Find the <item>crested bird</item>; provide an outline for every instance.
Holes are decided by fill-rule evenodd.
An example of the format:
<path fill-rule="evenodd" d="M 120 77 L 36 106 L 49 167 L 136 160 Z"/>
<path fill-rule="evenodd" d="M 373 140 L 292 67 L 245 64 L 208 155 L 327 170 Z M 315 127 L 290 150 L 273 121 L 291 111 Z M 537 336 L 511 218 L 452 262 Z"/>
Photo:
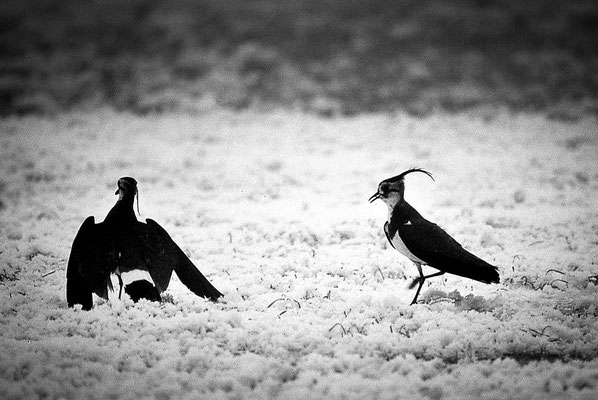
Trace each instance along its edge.
<path fill-rule="evenodd" d="M 407 174 L 418 172 L 424 173 L 434 180 L 432 174 L 420 168 L 411 168 L 394 177 L 383 180 L 379 183 L 377 192 L 369 198 L 369 203 L 381 198 L 388 208 L 388 219 L 384 225 L 384 232 L 391 245 L 403 255 L 410 259 L 417 267 L 420 276 L 410 284 L 410 289 L 419 284 L 415 295 L 411 304 L 415 304 L 425 280 L 429 278 L 449 273 L 485 283 L 499 283 L 499 275 L 497 267 L 486 262 L 465 249 L 439 226 L 425 219 L 405 200 L 404 195 L 405 188 L 404 179 Z M 440 271 L 426 276 L 422 273 L 422 265 L 427 265 Z"/>
<path fill-rule="evenodd" d="M 148 272 L 159 294 L 167 289 L 174 270 L 182 283 L 196 295 L 215 301 L 222 295 L 202 274 L 163 228 L 152 219 L 146 219 L 144 223 L 137 220 L 133 206 L 138 193 L 136 179 L 129 177 L 123 177 L 118 180 L 116 193 L 119 197 L 116 203 L 108 213 L 103 222 L 96 224 L 93 216 L 89 216 L 82 224 L 73 242 L 67 266 L 67 301 L 69 308 L 80 303 L 85 311 L 92 308 L 92 293 L 108 300 L 108 289 L 113 290 L 110 274 L 116 274 L 120 285 L 119 298 L 122 292 L 123 282 L 120 274 L 135 270 L 144 270 Z"/>

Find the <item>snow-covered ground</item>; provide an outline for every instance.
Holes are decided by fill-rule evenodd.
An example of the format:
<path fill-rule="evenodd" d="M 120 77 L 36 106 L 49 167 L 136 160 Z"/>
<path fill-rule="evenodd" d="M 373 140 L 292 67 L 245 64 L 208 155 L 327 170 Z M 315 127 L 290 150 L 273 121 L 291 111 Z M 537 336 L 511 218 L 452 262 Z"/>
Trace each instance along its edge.
<path fill-rule="evenodd" d="M 535 399 L 558 398 L 595 399 L 598 393 L 598 125 L 594 119 L 556 123 L 541 116 L 500 113 L 487 119 L 465 115 L 437 115 L 420 119 L 399 114 L 328 119 L 288 112 L 267 113 L 214 111 L 209 114 L 140 117 L 99 110 L 91 115 L 74 113 L 52 118 L 5 118 L 0 123 L 0 398 L 225 399 Z M 141 218 L 155 218 L 226 297 L 216 305 L 193 295 L 174 277 L 163 304 L 113 299 L 107 302 L 97 298 L 91 312 L 66 308 L 65 269 L 73 237 L 87 215 L 102 220 L 114 202 L 117 178 L 128 175 L 139 181 Z M 452 276 L 429 279 L 420 298 L 426 303 L 409 307 L 413 292 L 407 288 L 417 269 L 387 244 L 382 229 L 387 212 L 383 203 L 367 203 L 380 181 L 415 165 L 433 172 L 436 182 L 419 173 L 407 177 L 406 198 L 421 214 L 442 226 L 469 250 L 499 267 L 502 283 L 489 286 Z"/>

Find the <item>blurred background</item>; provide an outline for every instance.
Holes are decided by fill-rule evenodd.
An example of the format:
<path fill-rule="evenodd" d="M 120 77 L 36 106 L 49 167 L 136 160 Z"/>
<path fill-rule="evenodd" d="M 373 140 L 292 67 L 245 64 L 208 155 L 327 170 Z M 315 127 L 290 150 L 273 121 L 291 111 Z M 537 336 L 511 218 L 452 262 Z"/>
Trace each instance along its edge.
<path fill-rule="evenodd" d="M 438 0 L 110 0 L 3 0 L 0 4 L 0 115 L 53 114 L 73 109 L 91 109 L 105 106 L 138 114 L 173 112 L 202 113 L 216 107 L 270 109 L 282 108 L 328 116 L 394 111 L 423 115 L 439 111 L 455 112 L 475 110 L 490 114 L 496 110 L 544 112 L 551 118 L 572 119 L 598 114 L 598 2 L 591 0 L 534 0 L 530 1 Z"/>

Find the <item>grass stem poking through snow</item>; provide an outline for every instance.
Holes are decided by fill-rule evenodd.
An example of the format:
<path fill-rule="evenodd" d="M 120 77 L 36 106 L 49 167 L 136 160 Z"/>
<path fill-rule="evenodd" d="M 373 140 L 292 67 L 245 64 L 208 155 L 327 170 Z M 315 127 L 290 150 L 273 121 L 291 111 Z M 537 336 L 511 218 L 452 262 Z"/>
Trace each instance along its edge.
<path fill-rule="evenodd" d="M 548 270 L 547 270 L 545 274 L 547 274 L 551 272 L 555 272 L 560 274 L 563 275 L 564 275 L 564 272 L 563 272 L 559 270 L 554 269 L 550 269 Z"/>
<path fill-rule="evenodd" d="M 301 309 L 301 305 L 297 300 L 293 299 L 284 298 L 280 298 L 271 302 L 266 308 L 270 308 L 273 305 L 279 301 L 291 301 L 296 303 L 299 309 L 300 307 Z"/>
<path fill-rule="evenodd" d="M 340 327 L 342 331 L 341 336 L 342 337 L 346 336 L 348 332 L 347 331 L 341 323 L 336 323 L 327 331 L 330 332 L 335 328 L 338 326 Z"/>
<path fill-rule="evenodd" d="M 378 272 L 379 272 L 382 279 L 383 280 L 385 279 L 384 275 L 381 269 L 379 268 L 381 267 L 377 267 L 374 272 L 374 276 L 375 276 L 375 273 Z"/>

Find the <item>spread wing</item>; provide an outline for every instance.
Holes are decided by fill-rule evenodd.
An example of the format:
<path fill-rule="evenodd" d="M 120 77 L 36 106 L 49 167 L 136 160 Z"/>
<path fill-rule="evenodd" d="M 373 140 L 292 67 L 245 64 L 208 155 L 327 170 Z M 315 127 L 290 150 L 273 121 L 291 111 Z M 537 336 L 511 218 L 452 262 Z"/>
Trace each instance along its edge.
<path fill-rule="evenodd" d="M 80 303 L 86 311 L 92 308 L 92 293 L 104 298 L 108 298 L 108 289 L 113 290 L 109 274 L 117 272 L 122 273 L 138 269 L 148 271 L 159 293 L 167 289 L 174 269 L 181 281 L 196 295 L 215 300 L 223 295 L 205 278 L 163 228 L 151 219 L 147 219 L 146 224 L 138 222 L 129 225 L 112 227 L 104 222 L 95 225 L 94 217 L 88 217 L 82 225 L 73 242 L 67 268 L 67 302 L 70 307 Z"/>
<path fill-rule="evenodd" d="M 69 306 L 80 303 L 86 311 L 92 308 L 92 293 L 107 299 L 107 288 L 113 289 L 110 279 L 110 265 L 115 265 L 115 260 L 118 256 L 113 237 L 103 223 L 95 224 L 94 216 L 90 216 L 82 224 L 73 242 L 67 268 L 67 302 Z"/>
<path fill-rule="evenodd" d="M 489 264 L 466 250 L 455 240 L 437 225 L 423 219 L 414 221 L 409 225 L 402 225 L 399 229 L 399 234 L 408 249 L 417 257 L 424 261 L 430 266 L 445 272 L 465 277 L 487 283 L 499 281 L 499 275 L 496 267 Z"/>
<path fill-rule="evenodd" d="M 171 275 L 173 269 L 183 284 L 198 296 L 208 298 L 215 301 L 222 295 L 195 266 L 161 226 L 152 219 L 146 219 L 146 224 L 139 223 L 138 227 L 142 231 L 141 236 L 143 238 L 145 253 L 151 266 L 147 268 L 159 291 L 161 292 L 167 288 Z"/>

